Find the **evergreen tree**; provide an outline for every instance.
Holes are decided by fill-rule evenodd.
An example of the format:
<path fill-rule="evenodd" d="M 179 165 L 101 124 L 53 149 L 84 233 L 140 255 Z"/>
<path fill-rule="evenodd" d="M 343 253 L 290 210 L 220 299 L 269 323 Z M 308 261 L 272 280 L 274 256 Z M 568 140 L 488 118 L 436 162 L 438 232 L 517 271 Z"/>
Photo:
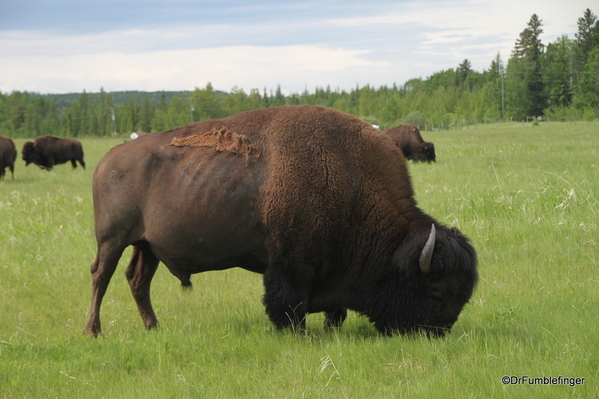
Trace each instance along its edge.
<path fill-rule="evenodd" d="M 100 136 L 109 136 L 111 132 L 112 120 L 112 111 L 114 107 L 111 95 L 105 92 L 103 88 L 100 89 L 98 104 L 95 110 L 95 116 L 97 123 L 98 128 L 97 133 Z"/>
<path fill-rule="evenodd" d="M 597 17 L 591 10 L 587 8 L 582 17 L 578 19 L 578 30 L 575 34 L 574 47 L 574 63 L 573 67 L 574 71 L 573 78 L 576 93 L 574 103 L 578 108 L 593 107 L 595 95 L 593 91 L 595 86 L 592 75 L 593 71 L 597 67 L 592 63 L 597 62 L 596 57 L 591 57 L 591 53 L 599 47 L 599 22 Z M 599 79 L 596 75 L 595 80 Z"/>
<path fill-rule="evenodd" d="M 516 101 L 512 106 L 513 112 L 520 117 L 529 116 L 537 116 L 542 115 L 547 103 L 545 91 L 545 86 L 542 74 L 542 58 L 544 54 L 544 47 L 539 37 L 543 31 L 541 28 L 542 22 L 535 13 L 533 14 L 526 29 L 520 33 L 519 39 L 516 41 L 512 56 L 508 64 L 508 75 L 511 75 L 509 81 L 510 82 L 511 98 Z"/>
<path fill-rule="evenodd" d="M 472 72 L 471 65 L 470 61 L 466 58 L 458 67 L 456 71 L 456 84 L 458 87 L 463 85 L 466 80 L 467 79 L 469 74 Z"/>
<path fill-rule="evenodd" d="M 91 134 L 90 133 L 90 111 L 93 104 L 93 100 L 88 95 L 85 89 L 79 96 L 78 100 L 74 103 L 72 108 L 69 110 L 70 128 L 66 133 L 67 136 L 77 137 Z"/>
<path fill-rule="evenodd" d="M 484 83 L 477 94 L 478 98 L 476 105 L 478 110 L 476 113 L 479 118 L 504 118 L 505 98 L 505 68 L 499 51 L 491 63 L 489 69 L 483 72 L 482 77 Z"/>
<path fill-rule="evenodd" d="M 25 122 L 26 116 L 26 101 L 27 93 L 21 93 L 17 91 L 12 93 L 9 97 L 9 100 L 11 104 L 10 111 L 9 121 L 10 125 L 10 129 L 14 131 L 18 134 Z"/>
<path fill-rule="evenodd" d="M 597 111 L 599 108 L 599 46 L 596 46 L 595 49 L 590 52 L 588 58 L 585 68 L 582 73 L 578 85 L 577 101 L 579 107 L 589 108 L 589 111 L 593 113 L 593 117 L 597 117 Z"/>
<path fill-rule="evenodd" d="M 250 110 L 259 109 L 263 107 L 262 100 L 259 89 L 251 89 L 249 94 L 248 99 L 247 109 Z"/>
<path fill-rule="evenodd" d="M 572 102 L 572 41 L 565 36 L 562 36 L 555 42 L 548 45 L 544 60 L 543 75 L 548 97 L 548 103 L 549 107 L 568 107 Z"/>
<path fill-rule="evenodd" d="M 118 123 L 117 129 L 119 132 L 129 134 L 133 132 L 141 130 L 140 127 L 141 106 L 138 97 L 132 97 L 126 101 L 123 107 L 119 110 L 117 119 Z"/>
<path fill-rule="evenodd" d="M 272 106 L 280 106 L 285 105 L 286 102 L 285 97 L 282 92 L 281 89 L 280 85 L 277 85 L 277 87 L 275 95 L 272 102 Z"/>
<path fill-rule="evenodd" d="M 144 97 L 141 113 L 141 132 L 152 132 L 152 121 L 154 117 L 155 113 L 155 107 L 146 93 Z"/>
<path fill-rule="evenodd" d="M 268 108 L 271 106 L 270 103 L 266 88 L 267 87 L 264 87 L 262 101 L 262 107 L 264 108 Z"/>
<path fill-rule="evenodd" d="M 597 21 L 597 17 L 591 10 L 587 8 L 582 17 L 578 19 L 578 30 L 575 34 L 575 60 L 574 67 L 576 75 L 575 76 L 576 82 L 579 74 L 584 70 L 590 53 L 595 47 L 599 45 L 599 22 Z"/>
<path fill-rule="evenodd" d="M 483 76 L 485 81 L 490 81 L 495 82 L 500 79 L 505 72 L 505 70 L 501 56 L 499 51 L 496 56 L 492 61 L 489 69 L 483 72 Z"/>

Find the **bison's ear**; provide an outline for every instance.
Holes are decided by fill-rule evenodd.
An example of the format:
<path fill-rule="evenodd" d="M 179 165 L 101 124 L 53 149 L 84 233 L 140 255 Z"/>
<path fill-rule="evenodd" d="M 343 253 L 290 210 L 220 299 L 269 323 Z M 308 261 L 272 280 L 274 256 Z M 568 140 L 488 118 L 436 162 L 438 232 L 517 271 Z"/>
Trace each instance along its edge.
<path fill-rule="evenodd" d="M 434 250 L 434 247 L 436 239 L 436 229 L 434 224 L 431 225 L 431 231 L 427 240 L 420 255 L 419 262 L 420 268 L 422 272 L 426 274 L 430 272 L 430 267 L 433 254 Z"/>

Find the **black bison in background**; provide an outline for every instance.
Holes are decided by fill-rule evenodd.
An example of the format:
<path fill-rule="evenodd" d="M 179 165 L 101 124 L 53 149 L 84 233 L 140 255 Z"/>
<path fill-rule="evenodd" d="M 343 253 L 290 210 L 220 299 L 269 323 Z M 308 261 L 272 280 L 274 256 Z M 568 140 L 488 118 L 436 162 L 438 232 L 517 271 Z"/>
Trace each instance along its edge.
<path fill-rule="evenodd" d="M 14 179 L 14 165 L 17 155 L 17 151 L 14 142 L 8 137 L 0 135 L 0 180 L 4 179 L 5 173 L 5 169 L 8 168 L 11 172 L 13 181 Z"/>
<path fill-rule="evenodd" d="M 146 329 L 159 325 L 150 301 L 150 285 L 160 260 L 184 286 L 190 286 L 191 274 L 237 267 L 263 274 L 265 292 L 263 302 L 270 320 L 279 328 L 305 329 L 305 316 L 311 312 L 326 312 L 325 327 L 341 326 L 349 308 L 367 316 L 381 333 L 424 331 L 437 336 L 449 331 L 472 294 L 477 278 L 475 249 L 458 229 L 443 226 L 416 206 L 404 156 L 386 135 L 353 116 L 323 107 L 287 106 L 245 112 L 227 118 L 200 122 L 165 132 L 146 135 L 109 151 L 94 170 L 93 189 L 97 254 L 91 266 L 92 278 L 91 310 L 84 330 L 95 337 L 101 333 L 100 305 L 124 248 L 133 245 L 132 256 L 125 273 Z"/>
<path fill-rule="evenodd" d="M 72 139 L 63 139 L 48 135 L 37 137 L 34 142 L 26 142 L 23 147 L 22 152 L 22 159 L 26 162 L 26 166 L 33 162 L 41 168 L 50 171 L 54 165 L 61 164 L 71 161 L 73 168 L 77 168 L 77 161 L 85 169 L 84 155 L 82 146 L 79 141 Z"/>
<path fill-rule="evenodd" d="M 406 159 L 416 162 L 436 162 L 436 158 L 434 144 L 429 142 L 425 142 L 422 137 L 418 128 L 411 124 L 405 124 L 394 128 L 388 129 L 384 131 L 402 151 Z"/>

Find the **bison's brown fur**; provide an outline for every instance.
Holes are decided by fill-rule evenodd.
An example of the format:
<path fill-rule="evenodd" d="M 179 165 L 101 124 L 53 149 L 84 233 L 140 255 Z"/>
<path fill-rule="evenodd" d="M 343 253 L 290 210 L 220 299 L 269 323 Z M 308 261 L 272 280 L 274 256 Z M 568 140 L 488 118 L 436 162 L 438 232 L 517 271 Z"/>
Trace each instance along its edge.
<path fill-rule="evenodd" d="M 85 170 L 84 154 L 82 146 L 80 142 L 74 139 L 62 139 L 49 135 L 37 137 L 33 142 L 26 142 L 23 147 L 22 152 L 23 158 L 27 167 L 31 162 L 37 165 L 41 168 L 50 171 L 55 165 L 64 163 L 71 161 L 72 167 L 76 169 L 78 161 Z"/>
<path fill-rule="evenodd" d="M 422 137 L 419 130 L 415 125 L 409 124 L 405 124 L 394 128 L 388 129 L 384 131 L 402 151 L 406 159 L 416 162 L 436 162 L 436 157 L 434 144 L 429 142 L 425 142 Z"/>
<path fill-rule="evenodd" d="M 17 155 L 17 151 L 14 142 L 9 137 L 1 136 L 0 134 L 0 180 L 4 179 L 5 173 L 5 168 L 9 168 L 11 172 L 13 181 L 14 179 L 14 165 Z"/>
<path fill-rule="evenodd" d="M 236 154 L 244 155 L 246 158 L 253 157 L 259 157 L 260 153 L 258 149 L 249 143 L 247 137 L 228 130 L 225 127 L 220 129 L 215 129 L 206 133 L 193 135 L 181 138 L 177 137 L 173 138 L 171 145 L 182 147 L 186 146 L 199 147 L 212 147 L 217 151 L 227 151 Z"/>
<path fill-rule="evenodd" d="M 404 157 L 387 136 L 355 117 L 323 107 L 291 106 L 245 112 L 223 119 L 200 122 L 169 131 L 146 135 L 110 150 L 94 171 L 93 192 L 98 251 L 92 266 L 92 300 L 86 331 L 95 336 L 101 333 L 100 307 L 110 279 L 126 246 L 134 246 L 126 275 L 146 329 L 159 325 L 150 301 L 150 284 L 160 260 L 187 287 L 193 273 L 237 267 L 264 274 L 264 302 L 268 316 L 277 327 L 303 327 L 307 312 L 326 312 L 326 326 L 339 326 L 350 308 L 368 316 L 380 332 L 404 332 L 421 329 L 441 335 L 451 327 L 471 295 L 476 281 L 476 252 L 458 230 L 444 227 L 417 208 Z M 431 248 L 425 268 L 419 260 L 426 241 Z M 436 226 L 436 240 L 431 232 Z"/>

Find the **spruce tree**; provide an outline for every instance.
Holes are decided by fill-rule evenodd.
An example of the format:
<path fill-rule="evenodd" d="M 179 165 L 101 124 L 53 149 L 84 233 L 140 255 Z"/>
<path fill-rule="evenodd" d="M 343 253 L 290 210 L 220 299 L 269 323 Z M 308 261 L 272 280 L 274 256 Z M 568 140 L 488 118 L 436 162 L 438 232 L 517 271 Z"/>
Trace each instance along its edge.
<path fill-rule="evenodd" d="M 575 34 L 575 69 L 577 73 L 580 73 L 585 67 L 589 54 L 599 43 L 599 22 L 597 21 L 597 17 L 591 10 L 587 8 L 582 17 L 578 19 L 578 30 Z"/>
<path fill-rule="evenodd" d="M 591 71 L 597 68 L 589 63 L 596 62 L 596 57 L 589 58 L 592 52 L 599 47 L 599 22 L 596 15 L 587 7 L 582 17 L 578 19 L 578 30 L 575 34 L 574 47 L 573 79 L 576 95 L 576 100 L 574 101 L 578 107 L 585 107 L 595 103 L 593 91 L 596 89 L 593 80 Z"/>
<path fill-rule="evenodd" d="M 549 107 L 568 107 L 572 102 L 572 70 L 571 66 L 572 54 L 572 42 L 568 37 L 564 35 L 554 42 L 548 45 L 545 57 L 543 71 L 544 78 L 548 100 Z"/>
<path fill-rule="evenodd" d="M 470 60 L 466 59 L 459 65 L 456 71 L 456 83 L 457 87 L 462 86 L 468 77 L 471 71 L 472 72 Z"/>
<path fill-rule="evenodd" d="M 547 98 L 545 92 L 545 86 L 542 73 L 542 61 L 544 54 L 544 47 L 539 36 L 544 32 L 541 28 L 542 22 L 535 13 L 533 14 L 526 29 L 520 33 L 519 38 L 516 42 L 511 58 L 508 63 L 508 81 L 511 82 L 510 87 L 511 92 L 510 97 L 515 101 L 512 105 L 512 111 L 519 117 L 543 115 L 543 111 L 546 107 L 547 103 Z"/>

